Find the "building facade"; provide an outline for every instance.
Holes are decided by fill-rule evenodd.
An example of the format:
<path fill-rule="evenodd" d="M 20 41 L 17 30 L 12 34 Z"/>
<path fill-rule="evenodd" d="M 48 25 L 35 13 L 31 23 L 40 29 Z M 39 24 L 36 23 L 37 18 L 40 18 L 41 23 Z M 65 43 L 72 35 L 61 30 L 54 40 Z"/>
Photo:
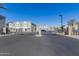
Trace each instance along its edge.
<path fill-rule="evenodd" d="M 35 32 L 36 30 L 36 25 L 29 21 L 25 21 L 21 22 L 9 23 L 9 28 L 10 32 Z"/>
<path fill-rule="evenodd" d="M 69 35 L 79 35 L 79 22 L 74 22 L 73 25 L 68 25 L 68 31 Z"/>

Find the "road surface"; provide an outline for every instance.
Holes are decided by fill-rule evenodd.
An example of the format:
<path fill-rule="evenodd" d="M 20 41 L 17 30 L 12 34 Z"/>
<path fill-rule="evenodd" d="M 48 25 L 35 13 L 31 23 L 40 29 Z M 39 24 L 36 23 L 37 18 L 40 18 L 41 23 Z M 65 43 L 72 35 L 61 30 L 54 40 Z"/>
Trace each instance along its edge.
<path fill-rule="evenodd" d="M 41 37 L 35 37 L 35 34 L 29 34 L 23 33 L 25 34 L 17 34 L 9 36 L 4 37 L 0 37 L 0 56 L 79 56 L 79 40 L 77 39 L 75 39 L 59 35 L 51 34 L 50 33 L 46 34 L 45 34 Z"/>

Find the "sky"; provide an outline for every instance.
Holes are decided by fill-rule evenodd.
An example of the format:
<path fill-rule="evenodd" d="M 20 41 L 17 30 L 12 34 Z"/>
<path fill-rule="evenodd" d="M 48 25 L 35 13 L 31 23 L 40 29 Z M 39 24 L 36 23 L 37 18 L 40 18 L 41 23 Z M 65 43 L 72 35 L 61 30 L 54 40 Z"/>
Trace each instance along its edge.
<path fill-rule="evenodd" d="M 31 21 L 36 24 L 39 25 L 43 25 L 56 26 L 60 26 L 61 24 L 61 19 L 59 15 L 62 14 L 63 16 L 63 23 L 64 25 L 67 24 L 68 21 L 72 19 L 75 19 L 79 21 L 79 4 L 75 3 L 76 4 L 72 3 L 71 4 L 65 3 L 7 3 L 3 5 L 8 9 L 7 11 L 2 9 L 0 9 L 0 13 L 1 15 L 5 15 L 6 17 L 6 21 L 9 22 L 24 21 Z"/>

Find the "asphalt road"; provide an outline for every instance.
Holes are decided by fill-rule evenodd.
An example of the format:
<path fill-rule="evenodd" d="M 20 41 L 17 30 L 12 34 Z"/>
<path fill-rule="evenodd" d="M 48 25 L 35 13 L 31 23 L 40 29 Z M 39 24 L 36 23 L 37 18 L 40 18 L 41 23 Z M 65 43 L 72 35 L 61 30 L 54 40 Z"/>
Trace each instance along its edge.
<path fill-rule="evenodd" d="M 0 56 L 79 56 L 79 40 L 77 39 L 75 39 L 59 35 L 51 34 L 49 33 L 45 34 L 41 37 L 35 37 L 35 34 L 30 34 L 32 33 L 28 34 L 24 33 L 25 34 L 17 34 L 9 36 L 4 37 L 0 37 Z"/>

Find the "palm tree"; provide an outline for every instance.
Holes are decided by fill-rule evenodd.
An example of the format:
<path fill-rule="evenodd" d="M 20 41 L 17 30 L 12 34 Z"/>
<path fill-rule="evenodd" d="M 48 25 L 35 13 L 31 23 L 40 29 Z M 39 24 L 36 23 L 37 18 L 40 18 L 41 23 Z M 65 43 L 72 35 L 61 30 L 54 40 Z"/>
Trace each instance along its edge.
<path fill-rule="evenodd" d="M 72 25 L 72 27 L 75 22 L 75 19 L 71 19 L 68 23 L 68 25 Z"/>
<path fill-rule="evenodd" d="M 7 10 L 8 10 L 4 5 L 3 3 L 0 3 L 0 9 Z M 3 31 L 3 29 L 1 30 Z M 3 33 L 4 32 L 2 32 L 2 33 Z"/>
<path fill-rule="evenodd" d="M 70 31 L 72 28 L 72 35 L 74 31 L 74 23 L 76 23 L 75 19 L 71 19 L 68 23 L 69 27 L 70 25 L 71 27 Z"/>
<path fill-rule="evenodd" d="M 7 9 L 4 5 L 5 4 L 0 3 L 0 9 L 8 10 Z"/>

